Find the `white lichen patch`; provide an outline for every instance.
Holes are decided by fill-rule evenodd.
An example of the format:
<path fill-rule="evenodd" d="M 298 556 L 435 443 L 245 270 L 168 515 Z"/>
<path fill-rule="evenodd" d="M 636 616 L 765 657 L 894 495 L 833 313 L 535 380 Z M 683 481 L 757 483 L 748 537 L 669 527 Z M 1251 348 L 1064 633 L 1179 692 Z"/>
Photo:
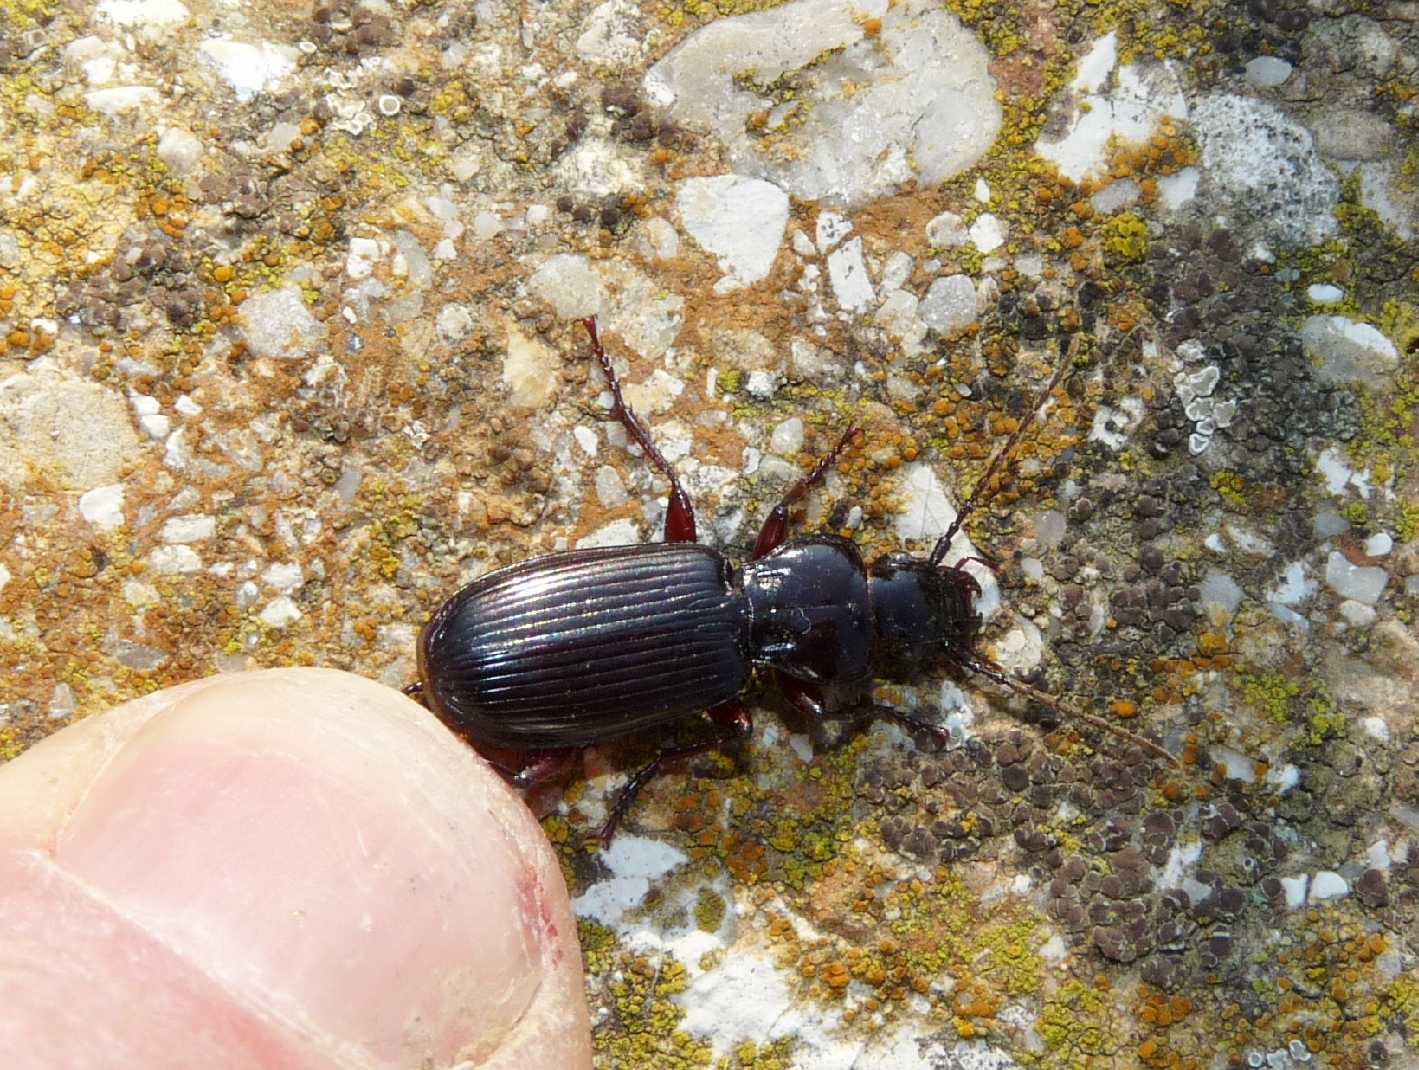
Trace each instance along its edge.
<path fill-rule="evenodd" d="M 1338 227 L 1333 211 L 1339 196 L 1339 183 L 1317 154 L 1310 134 L 1275 106 L 1247 97 L 1218 93 L 1202 98 L 1193 108 L 1190 117 L 1202 150 L 1204 189 L 1220 202 L 1215 209 L 1234 209 L 1236 224 L 1262 237 L 1286 244 L 1312 244 L 1333 235 Z"/>
<path fill-rule="evenodd" d="M 687 862 L 688 857 L 672 845 L 623 832 L 597 857 L 610 873 L 610 877 L 593 884 L 581 895 L 572 900 L 572 908 L 579 917 L 590 918 L 612 927 L 619 926 L 628 912 L 641 905 L 650 890 L 652 882 L 660 880 Z"/>
<path fill-rule="evenodd" d="M 1127 65 L 1119 68 L 1111 86 L 1109 76 L 1117 60 L 1116 34 L 1111 33 L 1100 39 L 1085 57 L 1069 90 L 1074 94 L 1071 120 L 1067 131 L 1060 139 L 1042 139 L 1035 144 L 1036 152 L 1053 163 L 1061 174 L 1076 182 L 1103 173 L 1111 144 L 1144 142 L 1162 120 L 1186 118 L 1187 106 L 1177 74 L 1167 65 Z"/>
<path fill-rule="evenodd" d="M 299 51 L 291 47 L 264 42 L 250 43 L 219 35 L 203 41 L 199 47 L 199 55 L 233 90 L 239 103 L 249 101 L 258 93 L 265 91 L 295 70 Z"/>

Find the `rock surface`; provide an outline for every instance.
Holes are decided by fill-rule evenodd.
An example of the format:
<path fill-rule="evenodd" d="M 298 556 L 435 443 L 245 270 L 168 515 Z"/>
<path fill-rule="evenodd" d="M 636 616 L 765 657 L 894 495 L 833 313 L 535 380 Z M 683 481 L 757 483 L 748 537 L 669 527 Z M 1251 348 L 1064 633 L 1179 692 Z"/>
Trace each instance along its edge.
<path fill-rule="evenodd" d="M 561 782 L 530 795 L 579 905 L 599 1066 L 880 1067 L 1412 1065 L 1419 1028 L 1419 707 L 1419 456 L 1412 429 L 1419 370 L 1419 225 L 1407 81 L 1419 65 L 1419 27 L 1404 4 L 985 5 L 931 0 L 493 3 L 330 0 L 311 7 L 202 0 L 0 3 L 0 759 L 103 707 L 206 674 L 297 663 L 340 666 L 398 688 L 415 678 L 417 632 L 445 597 L 484 573 L 549 552 L 660 538 L 669 485 L 606 410 L 610 394 L 578 321 L 593 314 L 626 395 L 695 502 L 698 537 L 739 567 L 773 505 L 855 426 L 831 470 L 791 504 L 789 533 L 851 537 L 880 579 L 891 553 L 924 554 L 989 475 L 946 566 L 951 601 L 929 646 L 889 666 L 873 697 L 949 730 L 946 746 L 903 722 L 796 717 L 769 687 L 746 695 L 756 724 L 743 749 L 672 764 L 638 798 L 608 855 L 595 838 L 617 790 L 659 740 L 602 741 Z M 938 661 L 996 660 L 1004 681 Z M 1014 457 L 986 471 L 1018 431 Z"/>
<path fill-rule="evenodd" d="M 952 16 L 925 0 L 888 4 L 873 0 L 855 9 L 832 0 L 799 0 L 764 11 L 713 21 L 652 67 L 644 80 L 647 94 L 677 120 L 709 126 L 720 139 L 739 173 L 771 179 L 797 198 L 860 205 L 908 182 L 928 185 L 960 172 L 987 151 L 1000 127 L 1000 113 L 983 48 Z M 774 90 L 785 83 L 795 87 L 790 95 Z"/>

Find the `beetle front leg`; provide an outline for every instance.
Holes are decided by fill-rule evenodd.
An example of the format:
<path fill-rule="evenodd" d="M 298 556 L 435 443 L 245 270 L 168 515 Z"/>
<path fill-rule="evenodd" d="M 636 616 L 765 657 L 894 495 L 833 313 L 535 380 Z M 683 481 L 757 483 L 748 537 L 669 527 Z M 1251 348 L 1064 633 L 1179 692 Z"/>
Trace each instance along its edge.
<path fill-rule="evenodd" d="M 661 772 L 665 763 L 711 751 L 744 740 L 752 730 L 752 717 L 746 705 L 740 700 L 732 700 L 711 708 L 707 712 L 715 726 L 715 736 L 699 743 L 662 750 L 652 761 L 638 771 L 619 792 L 600 834 L 603 849 L 609 845 L 620 823 L 643 788 Z"/>
<path fill-rule="evenodd" d="M 916 738 L 928 737 L 934 744 L 934 749 L 941 749 L 950 741 L 949 731 L 940 725 L 881 703 L 876 703 L 864 698 L 856 704 L 843 711 L 840 716 L 853 719 L 859 728 L 871 719 L 889 719 L 899 724 Z M 801 680 L 775 669 L 776 682 L 781 692 L 793 707 L 817 723 L 821 723 L 828 715 L 826 702 L 820 688 L 813 684 Z"/>
<path fill-rule="evenodd" d="M 892 720 L 908 732 L 919 745 L 922 739 L 930 740 L 932 750 L 942 750 L 950 741 L 950 731 L 941 725 L 882 703 L 865 701 L 847 713 L 857 718 L 861 724 L 874 719 Z"/>
<path fill-rule="evenodd" d="M 815 723 L 821 722 L 826 716 L 826 702 L 820 688 L 815 685 L 792 676 L 776 668 L 773 672 L 778 689 L 791 706 Z"/>
<path fill-rule="evenodd" d="M 673 468 L 652 442 L 648 430 L 624 400 L 621 384 L 599 338 L 595 317 L 587 317 L 581 321 L 590 336 L 593 352 L 602 369 L 613 397 L 612 411 L 635 442 L 642 448 L 651 464 L 667 478 L 670 484 L 670 489 L 664 533 L 664 542 L 697 542 L 694 512 L 691 500 L 681 485 Z"/>

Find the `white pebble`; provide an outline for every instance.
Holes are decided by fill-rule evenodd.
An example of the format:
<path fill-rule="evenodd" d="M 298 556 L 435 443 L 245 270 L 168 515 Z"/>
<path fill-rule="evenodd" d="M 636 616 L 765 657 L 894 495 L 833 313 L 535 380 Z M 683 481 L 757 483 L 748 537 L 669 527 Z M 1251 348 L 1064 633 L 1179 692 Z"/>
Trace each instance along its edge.
<path fill-rule="evenodd" d="M 168 416 L 161 414 L 140 415 L 139 423 L 144 433 L 156 441 L 166 438 L 171 429 L 171 421 Z"/>
<path fill-rule="evenodd" d="M 1339 611 L 1353 627 L 1367 627 L 1374 623 L 1377 617 L 1376 611 L 1370 606 L 1351 600 L 1345 600 L 1340 604 Z"/>
<path fill-rule="evenodd" d="M 1368 537 L 1364 545 L 1365 553 L 1371 557 L 1382 557 L 1388 555 L 1393 547 L 1393 538 L 1386 532 L 1379 532 Z"/>
<path fill-rule="evenodd" d="M 603 508 L 615 508 L 625 503 L 629 497 L 623 481 L 618 472 L 610 466 L 600 466 L 596 471 L 594 479 L 598 500 Z"/>
<path fill-rule="evenodd" d="M 504 224 L 500 216 L 492 212 L 482 211 L 475 216 L 472 232 L 474 237 L 479 240 L 489 240 L 504 230 Z"/>
<path fill-rule="evenodd" d="M 980 253 L 989 254 L 1005 243 L 1005 227 L 999 218 L 990 213 L 983 213 L 971 226 L 968 233 L 972 242 Z"/>
<path fill-rule="evenodd" d="M 1383 568 L 1352 565 L 1341 552 L 1333 551 L 1328 556 L 1325 576 L 1327 585 L 1343 598 L 1347 598 L 1369 605 L 1375 604 L 1379 599 L 1389 579 L 1388 573 Z"/>
<path fill-rule="evenodd" d="M 124 600 L 130 607 L 137 608 L 158 604 L 162 598 L 156 588 L 149 584 L 133 580 L 129 580 L 124 583 L 121 589 Z"/>
<path fill-rule="evenodd" d="M 112 530 L 121 526 L 125 522 L 123 509 L 125 489 L 123 484 L 119 483 L 95 488 L 81 495 L 78 505 L 81 516 L 87 521 L 102 530 Z"/>
<path fill-rule="evenodd" d="M 770 447 L 773 452 L 789 458 L 801 450 L 804 438 L 804 423 L 799 417 L 792 417 L 777 425 L 771 434 Z"/>
<path fill-rule="evenodd" d="M 1243 591 L 1230 576 L 1218 570 L 1210 570 L 1205 576 L 1199 588 L 1200 596 L 1203 602 L 1213 604 L 1221 608 L 1227 617 L 1234 615 L 1240 604 L 1243 597 Z"/>
<path fill-rule="evenodd" d="M 277 563 L 269 566 L 262 574 L 262 581 L 270 587 L 281 592 L 289 592 L 299 586 L 303 581 L 303 571 L 300 565 L 295 563 Z"/>
<path fill-rule="evenodd" d="M 1333 871 L 1320 871 L 1315 874 L 1311 882 L 1310 897 L 1311 901 L 1321 901 L 1345 896 L 1349 891 L 1348 883 L 1341 875 Z"/>
<path fill-rule="evenodd" d="M 269 627 L 276 628 L 283 627 L 301 618 L 301 611 L 289 597 L 283 595 L 274 599 L 264 607 L 259 616 L 260 621 Z"/>
<path fill-rule="evenodd" d="M 590 458 L 594 458 L 597 454 L 599 446 L 599 441 L 595 432 L 589 428 L 579 425 L 573 429 L 573 436 L 581 450 Z"/>
<path fill-rule="evenodd" d="M 203 561 L 190 546 L 180 544 L 155 547 L 149 554 L 149 563 L 160 575 L 191 574 L 201 571 Z"/>
<path fill-rule="evenodd" d="M 215 534 L 215 518 L 207 515 L 193 514 L 182 516 L 172 517 L 165 522 L 159 534 L 161 541 L 168 544 L 186 544 L 212 538 Z"/>
<path fill-rule="evenodd" d="M 761 400 L 766 400 L 772 397 L 778 388 L 779 378 L 777 374 L 766 370 L 756 370 L 750 372 L 746 379 L 745 388 L 750 395 Z"/>
<path fill-rule="evenodd" d="M 977 299 L 975 286 L 971 278 L 963 274 L 955 274 L 935 279 L 920 303 L 918 312 L 923 322 L 941 334 L 948 334 L 961 329 L 975 322 L 977 314 Z"/>
<path fill-rule="evenodd" d="M 260 588 L 254 581 L 248 580 L 238 585 L 234 594 L 234 601 L 238 610 L 244 613 L 249 610 L 260 600 Z"/>
<path fill-rule="evenodd" d="M 634 520 L 628 517 L 613 521 L 577 541 L 577 548 L 592 548 L 604 546 L 629 545 L 644 542 L 643 532 Z"/>
<path fill-rule="evenodd" d="M 1292 75 L 1293 67 L 1291 63 L 1274 56 L 1259 56 L 1248 62 L 1245 67 L 1246 78 L 1254 85 L 1264 88 L 1272 88 L 1282 84 Z"/>
<path fill-rule="evenodd" d="M 1067 521 L 1065 515 L 1057 510 L 1046 510 L 1037 517 L 1034 524 L 1035 536 L 1043 548 L 1050 548 L 1057 545 L 1065 535 L 1067 528 Z"/>
<path fill-rule="evenodd" d="M 929 221 L 925 228 L 926 237 L 930 246 L 937 248 L 947 248 L 961 245 L 970 239 L 960 215 L 950 212 L 944 212 Z"/>
<path fill-rule="evenodd" d="M 840 307 L 849 311 L 862 311 L 870 307 L 876 300 L 875 292 L 864 262 L 861 238 L 855 238 L 828 255 L 828 271 L 834 294 Z"/>
<path fill-rule="evenodd" d="M 1372 738 L 1382 743 L 1388 743 L 1391 737 L 1390 730 L 1387 722 L 1382 717 L 1373 716 L 1360 719 L 1360 726 L 1364 732 Z"/>

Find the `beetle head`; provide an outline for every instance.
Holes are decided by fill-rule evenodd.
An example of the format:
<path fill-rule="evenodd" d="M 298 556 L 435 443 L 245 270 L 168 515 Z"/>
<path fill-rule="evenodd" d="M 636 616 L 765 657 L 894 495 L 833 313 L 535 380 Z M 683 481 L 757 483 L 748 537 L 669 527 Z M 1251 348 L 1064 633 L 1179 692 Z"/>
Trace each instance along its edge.
<path fill-rule="evenodd" d="M 969 654 L 982 621 L 973 604 L 982 591 L 975 579 L 963 570 L 933 564 L 930 560 L 896 552 L 879 559 L 868 569 L 877 640 L 876 661 L 880 675 L 888 679 L 909 679 L 952 662 L 952 651 Z"/>

